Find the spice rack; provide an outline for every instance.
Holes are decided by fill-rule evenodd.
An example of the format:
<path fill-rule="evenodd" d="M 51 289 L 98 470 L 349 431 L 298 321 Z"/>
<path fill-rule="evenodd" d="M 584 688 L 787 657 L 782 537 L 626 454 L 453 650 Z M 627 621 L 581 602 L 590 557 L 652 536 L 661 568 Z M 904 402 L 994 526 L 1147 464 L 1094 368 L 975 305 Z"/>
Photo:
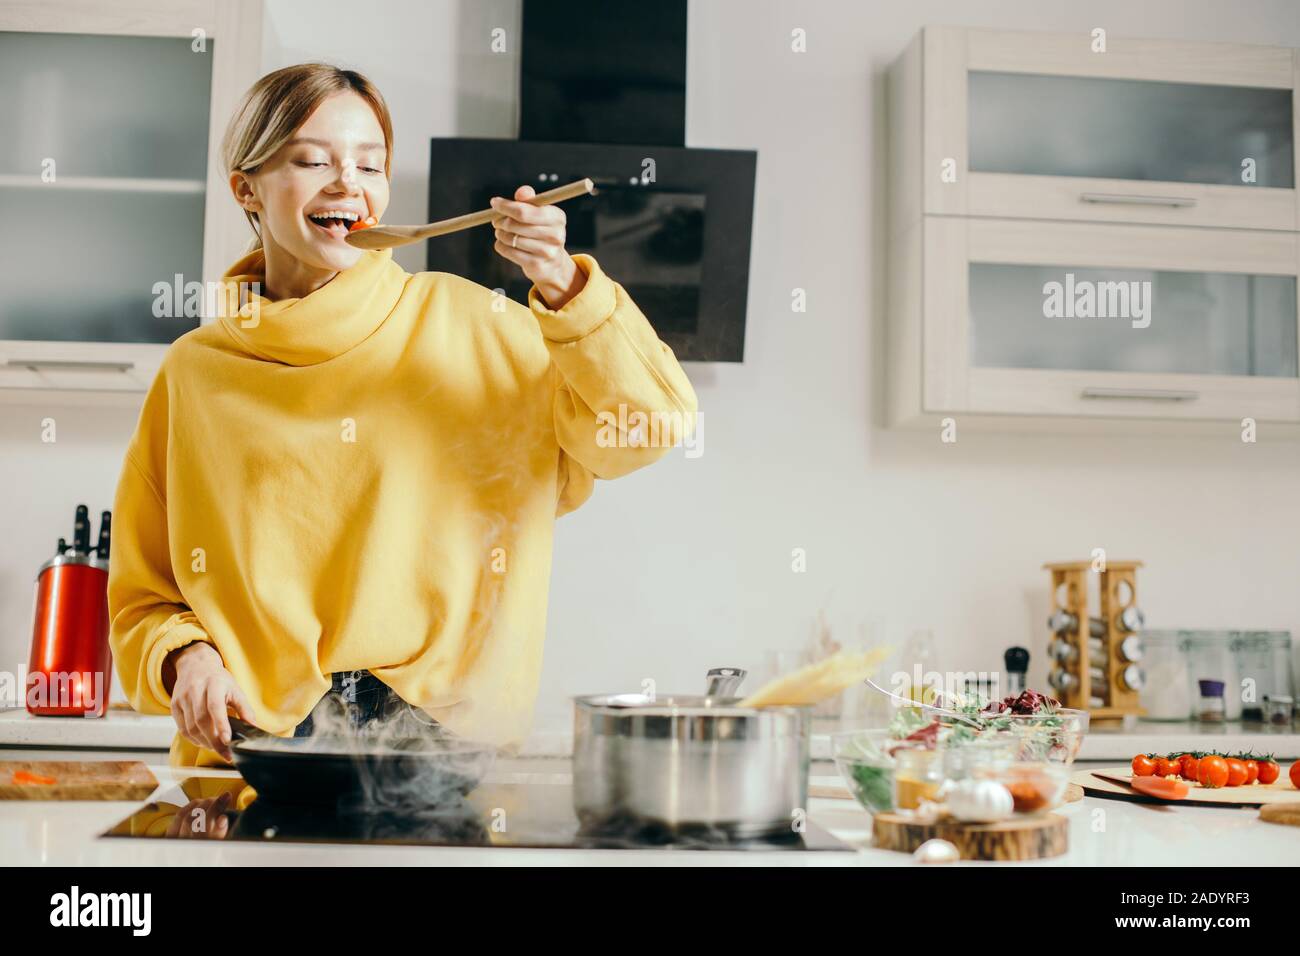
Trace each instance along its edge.
<path fill-rule="evenodd" d="M 1146 713 L 1139 703 L 1139 693 L 1146 678 L 1140 664 L 1144 650 L 1139 634 L 1145 622 L 1137 603 L 1136 571 L 1143 563 L 1106 561 L 1097 571 L 1089 561 L 1044 564 L 1051 574 L 1052 612 L 1047 622 L 1053 634 L 1047 653 L 1052 662 L 1048 681 L 1065 706 L 1089 711 L 1093 720 L 1111 720 Z M 1090 614 L 1088 574 L 1097 573 L 1100 582 L 1098 614 Z"/>

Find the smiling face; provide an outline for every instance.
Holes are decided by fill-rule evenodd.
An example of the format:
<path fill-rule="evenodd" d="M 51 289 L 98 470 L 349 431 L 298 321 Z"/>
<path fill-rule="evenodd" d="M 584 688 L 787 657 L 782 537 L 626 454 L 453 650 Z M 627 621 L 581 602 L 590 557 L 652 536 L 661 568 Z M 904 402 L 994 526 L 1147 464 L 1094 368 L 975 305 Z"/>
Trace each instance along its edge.
<path fill-rule="evenodd" d="M 244 209 L 257 213 L 266 255 L 269 284 L 272 264 L 277 263 L 276 272 L 309 275 L 331 274 L 353 266 L 363 253 L 344 242 L 351 222 L 371 216 L 380 219 L 389 202 L 389 183 L 385 172 L 387 153 L 383 130 L 370 104 L 357 93 L 347 92 L 328 97 L 283 146 L 254 173 L 232 172 L 231 186 Z"/>

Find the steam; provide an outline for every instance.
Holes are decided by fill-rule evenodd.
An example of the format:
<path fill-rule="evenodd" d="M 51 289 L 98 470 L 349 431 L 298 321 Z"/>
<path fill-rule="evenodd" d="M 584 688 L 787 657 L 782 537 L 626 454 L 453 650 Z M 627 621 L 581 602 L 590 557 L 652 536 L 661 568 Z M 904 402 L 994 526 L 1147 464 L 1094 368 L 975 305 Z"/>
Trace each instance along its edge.
<path fill-rule="evenodd" d="M 393 706 L 390 712 L 358 725 L 348 711 L 348 705 L 335 695 L 326 695 L 312 712 L 313 732 L 309 738 L 260 738 L 242 743 L 240 749 L 316 755 L 347 761 L 357 783 L 340 808 L 355 812 L 416 814 L 461 812 L 467 805 L 465 798 L 489 771 L 496 758 L 495 748 L 454 736 L 428 717 L 406 705 Z"/>

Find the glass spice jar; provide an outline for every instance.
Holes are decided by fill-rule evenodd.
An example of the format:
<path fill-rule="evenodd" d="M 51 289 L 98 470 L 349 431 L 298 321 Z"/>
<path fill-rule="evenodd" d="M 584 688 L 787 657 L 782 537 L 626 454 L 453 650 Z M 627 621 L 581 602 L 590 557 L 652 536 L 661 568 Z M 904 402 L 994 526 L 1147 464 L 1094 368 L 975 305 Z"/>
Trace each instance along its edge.
<path fill-rule="evenodd" d="M 1288 695 L 1269 695 L 1264 698 L 1263 706 L 1264 720 L 1271 725 L 1280 726 L 1289 726 L 1293 718 L 1293 698 Z"/>
<path fill-rule="evenodd" d="M 942 762 L 939 751 L 919 748 L 907 748 L 894 751 L 894 806 L 898 809 L 916 810 L 923 800 L 936 801 L 938 792 L 943 782 Z"/>
<path fill-rule="evenodd" d="M 1198 682 L 1200 694 L 1197 710 L 1198 721 L 1209 723 L 1222 723 L 1225 719 L 1224 682 L 1220 681 L 1203 679 Z"/>

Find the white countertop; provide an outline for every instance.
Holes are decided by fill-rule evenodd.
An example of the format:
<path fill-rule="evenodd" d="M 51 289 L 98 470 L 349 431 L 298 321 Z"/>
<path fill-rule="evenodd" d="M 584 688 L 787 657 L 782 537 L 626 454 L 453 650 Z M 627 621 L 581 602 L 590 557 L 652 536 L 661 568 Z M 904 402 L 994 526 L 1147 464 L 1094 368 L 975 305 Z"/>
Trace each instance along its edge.
<path fill-rule="evenodd" d="M 1183 722 L 1139 721 L 1133 726 L 1094 724 L 1082 745 L 1078 759 L 1127 762 L 1137 753 L 1216 749 L 1225 752 L 1273 753 L 1279 760 L 1300 759 L 1300 729 L 1229 723 L 1218 725 Z M 175 729 L 172 717 L 164 715 L 141 715 L 132 711 L 113 709 L 103 719 L 33 717 L 21 709 L 0 711 L 0 746 L 95 748 L 168 751 Z M 567 717 L 559 715 L 539 718 L 521 750 L 523 757 L 565 757 L 572 753 L 572 726 Z M 813 759 L 830 759 L 830 734 L 849 728 L 838 720 L 814 720 L 811 748 Z"/>
<path fill-rule="evenodd" d="M 100 748 L 118 750 L 167 752 L 177 729 L 170 715 L 143 715 L 126 709 L 111 709 L 104 718 L 60 717 L 38 717 L 28 714 L 24 708 L 0 710 L 0 747 L 83 748 Z M 551 721 L 539 722 L 524 744 L 521 752 L 526 755 L 567 757 L 572 751 L 572 731 L 570 726 Z M 158 762 L 166 762 L 165 757 L 159 757 Z"/>
<path fill-rule="evenodd" d="M 625 851 L 473 847 L 459 848 L 283 844 L 114 838 L 105 840 L 98 835 L 130 814 L 139 803 L 0 801 L 0 847 L 9 865 L 124 866 L 241 865 L 434 865 L 515 865 L 708 866 L 712 865 L 913 866 L 910 856 L 870 847 L 870 817 L 850 800 L 812 798 L 809 803 L 810 818 L 856 848 L 856 852 L 674 852 L 654 849 Z M 1065 857 L 1025 864 L 962 864 L 966 865 L 1093 866 L 1176 865 L 1235 866 L 1290 865 L 1300 858 L 1300 828 L 1263 823 L 1254 809 L 1150 805 L 1089 797 L 1056 811 L 1070 819 L 1070 850 Z M 541 783 L 567 782 L 569 761 L 549 759 L 503 761 L 492 774 Z M 235 777 L 234 771 L 182 769 L 150 766 L 164 788 L 187 776 Z M 840 785 L 826 764 L 814 764 L 812 785 Z M 31 751 L 0 751 L 0 759 L 31 758 Z M 44 759 L 71 759 L 88 755 L 50 751 Z"/>
<path fill-rule="evenodd" d="M 1294 725 L 1279 727 L 1255 723 L 1226 722 L 1218 725 L 1190 721 L 1167 722 L 1141 720 L 1129 729 L 1117 724 L 1092 724 L 1079 752 L 1079 759 L 1127 762 L 1137 753 L 1165 753 L 1198 750 L 1213 750 L 1225 753 L 1253 752 L 1273 755 L 1281 761 L 1300 759 L 1300 730 Z"/>
<path fill-rule="evenodd" d="M 169 715 L 142 715 L 130 710 L 110 710 L 104 718 L 60 717 L 38 717 L 28 714 L 24 708 L 0 710 L 0 746 L 81 747 L 168 751 L 175 729 L 175 723 Z"/>

